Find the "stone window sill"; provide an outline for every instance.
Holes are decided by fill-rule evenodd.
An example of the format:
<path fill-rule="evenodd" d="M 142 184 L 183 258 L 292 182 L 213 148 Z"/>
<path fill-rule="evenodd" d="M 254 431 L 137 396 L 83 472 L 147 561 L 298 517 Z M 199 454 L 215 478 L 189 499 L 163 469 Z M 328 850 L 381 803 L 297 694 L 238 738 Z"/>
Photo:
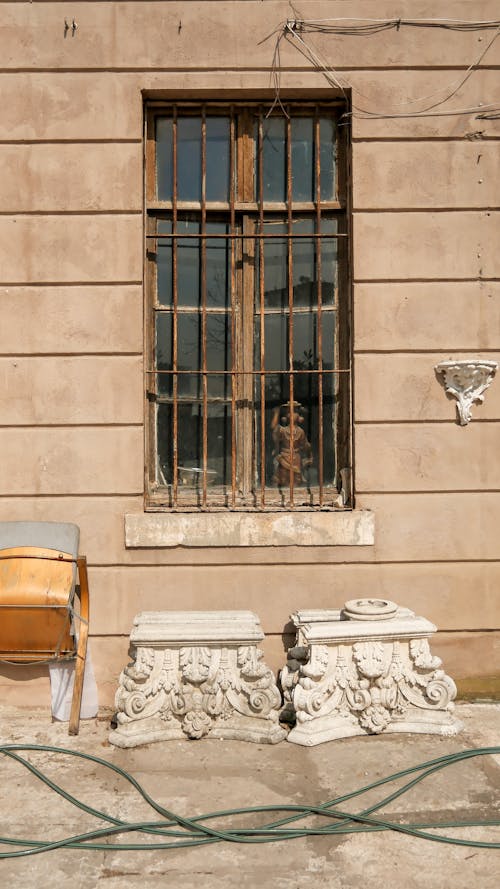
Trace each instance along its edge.
<path fill-rule="evenodd" d="M 311 546 L 365 546 L 374 544 L 374 513 L 369 510 L 341 510 L 333 512 L 255 513 L 153 513 L 125 514 L 125 544 L 127 548 L 214 547 Z"/>

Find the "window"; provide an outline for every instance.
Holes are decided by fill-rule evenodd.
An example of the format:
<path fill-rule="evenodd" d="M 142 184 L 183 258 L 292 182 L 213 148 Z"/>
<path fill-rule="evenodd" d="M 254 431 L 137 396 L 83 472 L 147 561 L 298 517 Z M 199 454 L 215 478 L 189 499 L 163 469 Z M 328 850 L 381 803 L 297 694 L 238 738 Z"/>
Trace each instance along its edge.
<path fill-rule="evenodd" d="M 153 508 L 311 509 L 338 506 L 341 485 L 349 473 L 349 304 L 345 156 L 345 128 L 338 127 L 341 105 L 290 104 L 271 113 L 257 104 L 230 105 L 182 103 L 147 108 L 146 191 L 147 341 L 147 469 L 148 505 Z"/>

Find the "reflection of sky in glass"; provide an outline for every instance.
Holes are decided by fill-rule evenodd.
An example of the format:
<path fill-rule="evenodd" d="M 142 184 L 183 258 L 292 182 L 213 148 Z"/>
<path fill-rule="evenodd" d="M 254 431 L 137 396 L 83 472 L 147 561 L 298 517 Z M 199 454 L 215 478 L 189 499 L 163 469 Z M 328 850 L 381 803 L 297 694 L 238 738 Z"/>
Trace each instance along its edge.
<path fill-rule="evenodd" d="M 179 201 L 201 201 L 202 161 L 202 117 L 179 117 L 177 123 L 177 197 Z M 230 134 L 229 117 L 206 117 L 206 201 L 227 201 L 229 194 L 229 180 Z M 173 193 L 173 124 L 171 118 L 158 118 L 156 122 L 157 157 L 157 192 L 159 200 L 171 200 Z"/>
<path fill-rule="evenodd" d="M 290 127 L 291 143 L 290 147 L 291 165 L 292 200 L 298 202 L 303 201 L 310 202 L 316 200 L 316 150 L 314 132 L 314 117 L 292 117 Z M 263 201 L 282 202 L 287 201 L 287 170 L 286 121 L 284 117 L 272 117 L 262 122 Z M 336 151 L 334 122 L 329 118 L 322 117 L 319 122 L 320 200 L 335 200 L 335 181 Z M 256 125 L 254 138 L 257 140 L 258 129 Z"/>
<path fill-rule="evenodd" d="M 230 149 L 230 129 L 229 118 L 215 117 L 206 119 L 206 201 L 229 201 L 229 183 L 230 173 L 229 169 Z"/>
<path fill-rule="evenodd" d="M 199 201 L 201 197 L 201 118 L 179 118 L 177 125 L 177 195 L 179 200 Z"/>
<path fill-rule="evenodd" d="M 202 306 L 201 280 L 201 242 L 195 238 L 186 238 L 178 237 L 177 242 L 177 297 L 179 306 Z M 206 239 L 206 307 L 227 307 L 229 299 L 228 276 L 229 248 L 227 242 L 220 238 Z M 160 305 L 172 305 L 172 242 L 170 238 L 158 239 L 157 262 L 158 300 Z M 200 233 L 200 223 L 179 219 L 177 226 L 177 232 L 191 235 Z M 225 234 L 229 229 L 225 223 L 210 222 L 205 226 L 208 234 Z M 158 225 L 158 233 L 172 233 L 172 223 L 168 220 L 159 220 Z"/>
<path fill-rule="evenodd" d="M 263 122 L 263 142 L 262 146 L 263 158 L 263 201 L 275 201 L 282 202 L 286 200 L 286 130 L 284 118 L 271 117 Z"/>
<path fill-rule="evenodd" d="M 314 185 L 315 175 L 313 129 L 313 120 L 310 116 L 305 118 L 292 118 L 291 125 L 291 154 L 292 176 L 292 201 L 311 201 L 315 200 Z"/>

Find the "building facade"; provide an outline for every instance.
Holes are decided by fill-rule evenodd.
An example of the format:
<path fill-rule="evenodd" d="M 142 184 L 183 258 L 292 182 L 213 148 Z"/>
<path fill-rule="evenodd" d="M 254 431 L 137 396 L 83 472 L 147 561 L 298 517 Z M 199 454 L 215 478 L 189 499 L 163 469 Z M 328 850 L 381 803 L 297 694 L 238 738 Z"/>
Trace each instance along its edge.
<path fill-rule="evenodd" d="M 0 227 L 0 518 L 77 522 L 90 569 L 92 654 L 102 705 L 111 705 L 135 613 L 163 609 L 252 609 L 262 618 L 267 663 L 279 669 L 290 637 L 289 614 L 298 608 L 336 608 L 355 596 L 387 597 L 427 617 L 440 627 L 434 646 L 463 695 L 497 695 L 500 657 L 500 380 L 494 381 L 463 427 L 434 367 L 445 359 L 498 359 L 500 352 L 499 166 L 498 9 L 492 1 L 391 2 L 304 0 L 296 11 L 284 0 L 33 2 L 1 2 Z M 2 695 L 13 703 L 31 703 L 48 682 L 42 667 L 22 675 L 5 666 L 0 671 Z"/>

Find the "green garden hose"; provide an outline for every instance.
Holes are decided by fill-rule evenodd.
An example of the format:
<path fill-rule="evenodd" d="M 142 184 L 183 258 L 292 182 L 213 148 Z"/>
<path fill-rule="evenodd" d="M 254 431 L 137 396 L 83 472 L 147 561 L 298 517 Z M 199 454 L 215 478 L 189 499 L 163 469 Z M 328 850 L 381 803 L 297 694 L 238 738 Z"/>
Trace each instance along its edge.
<path fill-rule="evenodd" d="M 133 777 L 118 766 L 95 756 L 74 750 L 44 745 L 9 744 L 0 746 L 0 752 L 30 771 L 34 776 L 67 801 L 105 824 L 91 831 L 54 841 L 0 836 L 0 845 L 21 847 L 13 851 L 0 851 L 0 859 L 23 857 L 62 848 L 85 850 L 146 851 L 175 849 L 221 842 L 253 844 L 315 836 L 336 836 L 354 833 L 390 830 L 438 842 L 481 848 L 500 849 L 500 842 L 466 839 L 428 832 L 436 829 L 500 826 L 500 819 L 416 823 L 406 824 L 377 817 L 373 814 L 401 796 L 426 778 L 453 764 L 479 756 L 500 754 L 500 747 L 479 748 L 446 755 L 403 770 L 320 805 L 279 805 L 257 806 L 218 811 L 187 818 L 178 815 L 157 803 Z M 45 752 L 88 760 L 114 772 L 130 784 L 159 816 L 161 820 L 134 822 L 123 821 L 85 804 L 52 781 L 18 752 Z M 339 806 L 374 789 L 411 775 L 415 776 L 375 804 L 357 813 L 345 812 Z M 226 821 L 235 816 L 253 815 L 259 813 L 269 817 L 271 813 L 280 814 L 278 820 L 266 821 L 261 827 L 211 827 L 208 821 Z M 134 832 L 163 838 L 161 842 L 109 843 L 105 839 Z M 321 826 L 305 827 L 299 823 L 310 816 L 320 816 L 325 823 Z"/>

